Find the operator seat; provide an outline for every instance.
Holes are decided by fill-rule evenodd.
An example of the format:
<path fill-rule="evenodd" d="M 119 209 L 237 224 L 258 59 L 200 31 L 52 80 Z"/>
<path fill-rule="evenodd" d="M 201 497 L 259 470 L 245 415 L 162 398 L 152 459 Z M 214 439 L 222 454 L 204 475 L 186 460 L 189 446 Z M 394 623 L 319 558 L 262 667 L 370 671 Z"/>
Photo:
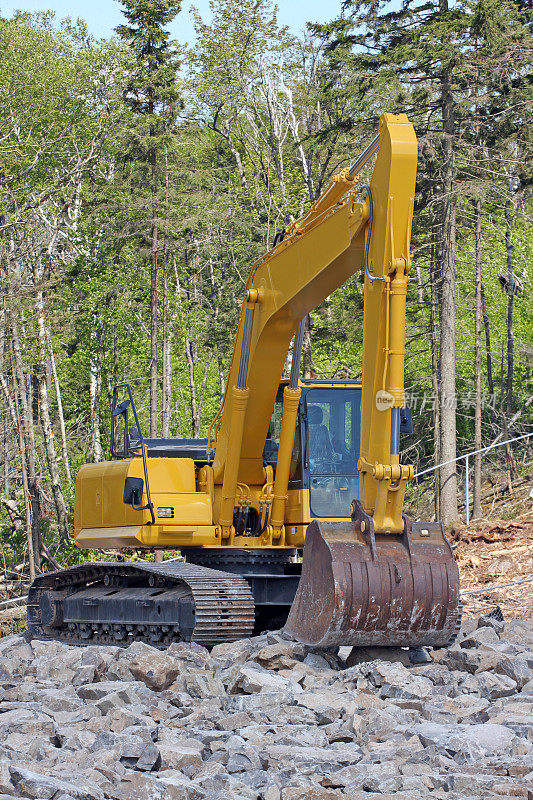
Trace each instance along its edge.
<path fill-rule="evenodd" d="M 309 425 L 309 449 L 310 461 L 315 463 L 315 467 L 318 462 L 330 462 L 334 460 L 334 453 L 328 428 L 323 423 L 323 411 L 321 407 L 317 405 L 308 405 L 307 410 L 307 417 Z"/>

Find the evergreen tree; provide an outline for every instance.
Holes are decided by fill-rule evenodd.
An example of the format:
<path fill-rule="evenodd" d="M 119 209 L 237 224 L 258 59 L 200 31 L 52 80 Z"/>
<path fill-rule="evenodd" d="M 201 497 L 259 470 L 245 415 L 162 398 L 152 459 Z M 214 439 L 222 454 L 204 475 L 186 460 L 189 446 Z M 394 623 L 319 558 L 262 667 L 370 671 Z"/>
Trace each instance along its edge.
<path fill-rule="evenodd" d="M 435 461 L 446 462 L 455 458 L 457 434 L 456 407 L 456 286 L 457 210 L 464 188 L 471 180 L 464 172 L 465 132 L 472 126 L 472 95 L 485 93 L 485 98 L 499 97 L 510 111 L 508 86 L 524 82 L 524 48 L 519 63 L 514 63 L 502 41 L 509 36 L 517 42 L 524 39 L 520 34 L 519 12 L 513 1 L 500 3 L 498 12 L 488 9 L 488 3 L 471 4 L 465 0 L 452 4 L 445 0 L 405 0 L 399 9 L 391 11 L 389 3 L 349 0 L 343 4 L 345 17 L 321 29 L 329 38 L 329 50 L 333 73 L 335 66 L 342 77 L 342 91 L 352 81 L 355 96 L 366 95 L 370 112 L 376 116 L 383 110 L 406 111 L 416 125 L 420 146 L 419 190 L 414 234 L 415 244 L 426 238 L 424 247 L 432 252 L 430 278 L 438 307 L 439 337 L 431 337 L 440 348 L 433 366 L 438 363 L 439 381 L 434 384 L 440 395 L 435 421 L 439 434 L 435 442 Z M 496 18 L 498 37 L 489 37 L 492 58 L 500 50 L 500 65 L 508 73 L 502 83 L 487 61 L 483 82 L 478 74 L 472 93 L 473 73 L 472 66 L 476 58 L 476 26 L 493 24 Z M 440 514 L 448 524 L 458 518 L 456 466 L 450 463 L 440 469 Z M 513 114 L 502 113 L 507 123 Z M 499 125 L 497 114 L 490 127 Z"/>
<path fill-rule="evenodd" d="M 124 98 L 131 112 L 131 120 L 126 136 L 126 160 L 127 174 L 131 184 L 131 197 L 135 212 L 134 226 L 143 247 L 149 252 L 150 268 L 150 436 L 157 436 L 158 360 L 158 259 L 161 248 L 160 237 L 160 216 L 161 194 L 164 189 L 168 149 L 172 139 L 172 129 L 179 107 L 179 98 L 176 80 L 178 62 L 176 49 L 165 27 L 174 19 L 180 10 L 181 0 L 121 0 L 124 14 L 129 24 L 117 26 L 116 30 L 123 41 L 130 46 L 133 62 Z"/>

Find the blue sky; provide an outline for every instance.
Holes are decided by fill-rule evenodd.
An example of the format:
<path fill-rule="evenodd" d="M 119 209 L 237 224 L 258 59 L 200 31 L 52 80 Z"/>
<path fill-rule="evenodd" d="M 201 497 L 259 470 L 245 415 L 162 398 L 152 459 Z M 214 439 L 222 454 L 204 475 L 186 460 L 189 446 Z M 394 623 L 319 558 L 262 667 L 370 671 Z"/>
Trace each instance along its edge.
<path fill-rule="evenodd" d="M 97 36 L 109 36 L 115 26 L 121 22 L 120 3 L 115 0 L 18 0 L 18 2 L 6 2 L 0 0 L 0 16 L 10 17 L 15 8 L 27 11 L 54 10 L 59 18 L 68 16 L 83 18 L 87 23 L 90 31 Z M 279 7 L 279 21 L 297 32 L 303 29 L 306 21 L 324 22 L 333 19 L 339 13 L 341 0 L 280 0 Z M 194 35 L 191 17 L 189 12 L 191 5 L 195 5 L 199 10 L 203 18 L 207 19 L 209 15 L 209 0 L 183 0 L 182 9 L 171 28 L 174 37 L 181 42 L 191 41 Z"/>

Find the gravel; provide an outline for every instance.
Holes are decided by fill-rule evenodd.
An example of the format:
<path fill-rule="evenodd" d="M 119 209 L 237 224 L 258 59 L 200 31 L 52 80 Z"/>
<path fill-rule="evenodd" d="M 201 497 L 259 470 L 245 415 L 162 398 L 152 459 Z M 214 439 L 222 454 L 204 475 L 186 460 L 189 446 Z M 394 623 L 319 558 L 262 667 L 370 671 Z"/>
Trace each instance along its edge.
<path fill-rule="evenodd" d="M 175 644 L 163 652 L 138 642 L 125 649 L 109 646 L 70 647 L 59 643 L 31 640 L 26 633 L 0 639 L 0 799 L 21 798 L 52 800 L 314 800 L 426 800 L 466 800 L 533 797 L 533 623 L 515 620 L 494 622 L 486 617 L 467 622 L 452 648 L 432 651 L 428 663 L 410 664 L 408 651 L 396 648 L 340 649 L 340 653 L 313 651 L 274 632 L 207 650 L 196 644 Z"/>

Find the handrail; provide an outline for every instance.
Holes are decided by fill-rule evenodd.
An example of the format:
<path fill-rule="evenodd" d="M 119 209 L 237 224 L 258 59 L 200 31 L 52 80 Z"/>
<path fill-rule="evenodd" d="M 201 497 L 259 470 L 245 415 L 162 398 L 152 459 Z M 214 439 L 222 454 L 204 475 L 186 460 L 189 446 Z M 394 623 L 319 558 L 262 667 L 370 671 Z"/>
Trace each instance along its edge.
<path fill-rule="evenodd" d="M 467 526 L 470 522 L 469 495 L 469 460 L 471 456 L 487 452 L 492 449 L 516 442 L 533 436 L 533 432 L 501 442 L 493 443 L 486 447 L 466 453 L 453 459 L 451 459 L 416 473 L 413 477 L 416 478 L 434 471 L 445 465 L 465 459 L 465 484 L 466 522 Z"/>
<path fill-rule="evenodd" d="M 126 382 L 115 385 L 113 389 L 111 421 L 111 454 L 117 458 L 126 457 L 130 450 L 129 445 L 129 432 L 127 422 L 127 414 L 125 420 L 124 456 L 114 452 L 114 419 L 117 414 L 118 407 L 116 406 L 117 398 L 117 390 L 121 388 L 126 388 L 128 395 L 128 401 L 124 401 L 122 410 L 126 411 L 128 405 L 131 405 L 132 410 L 139 437 L 139 444 L 134 447 L 135 451 L 140 447 L 142 456 L 144 477 L 146 487 L 147 503 L 144 507 L 140 506 L 135 508 L 135 510 L 149 510 L 153 524 L 155 524 L 155 517 L 153 504 L 151 500 L 148 475 L 145 444 L 132 393 L 130 384 Z"/>
<path fill-rule="evenodd" d="M 27 600 L 29 596 L 25 595 L 21 596 L 7 600 L 1 601 L 0 604 L 0 609 L 8 608 L 12 606 L 17 607 L 23 605 Z"/>
<path fill-rule="evenodd" d="M 533 435 L 533 432 L 519 437 L 489 445 L 490 446 L 473 451 L 469 451 L 468 453 L 446 461 L 416 473 L 413 477 L 416 478 L 420 476 L 436 470 L 445 465 L 456 462 L 463 459 L 469 459 L 470 456 L 485 452 L 489 450 L 527 438 Z"/>
<path fill-rule="evenodd" d="M 223 402 L 222 402 L 215 416 L 212 420 L 209 426 L 207 436 L 208 441 L 207 444 L 208 459 L 216 441 L 216 436 L 218 429 L 219 425 L 216 424 L 220 417 L 222 412 L 223 406 Z M 214 426 L 214 432 L 213 441 L 211 438 L 211 434 Z"/>

